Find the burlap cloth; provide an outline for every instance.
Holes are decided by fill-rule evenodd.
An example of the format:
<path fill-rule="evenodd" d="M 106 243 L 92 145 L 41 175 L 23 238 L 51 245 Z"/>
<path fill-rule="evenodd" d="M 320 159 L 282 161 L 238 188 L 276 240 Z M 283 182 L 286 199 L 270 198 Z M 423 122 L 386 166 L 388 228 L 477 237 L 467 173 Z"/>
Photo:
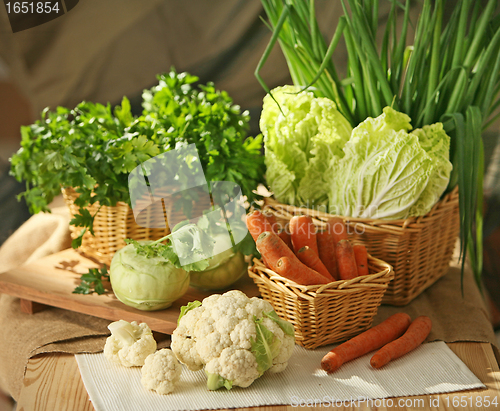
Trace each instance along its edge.
<path fill-rule="evenodd" d="M 20 393 L 26 365 L 29 358 L 42 353 L 57 352 L 74 353 L 102 351 L 105 339 L 110 334 L 106 327 L 109 321 L 55 308 L 50 308 L 32 315 L 21 313 L 18 299 L 5 295 L 0 295 L 0 327 L 2 334 L 0 341 L 0 388 L 17 400 Z M 378 323 L 394 313 L 402 311 L 406 312 L 413 318 L 419 315 L 427 315 L 433 320 L 433 328 L 429 340 L 442 340 L 446 342 L 471 341 L 492 343 L 498 361 L 500 357 L 488 311 L 482 297 L 475 284 L 470 271 L 466 271 L 464 282 L 464 295 L 462 299 L 460 283 L 460 269 L 452 265 L 447 275 L 437 282 L 406 307 L 381 306 L 373 323 Z M 36 214 L 8 239 L 0 249 L 0 272 L 6 271 L 24 263 L 32 262 L 39 258 L 61 250 L 71 246 L 68 228 L 69 217 L 65 209 L 56 209 L 53 214 Z"/>

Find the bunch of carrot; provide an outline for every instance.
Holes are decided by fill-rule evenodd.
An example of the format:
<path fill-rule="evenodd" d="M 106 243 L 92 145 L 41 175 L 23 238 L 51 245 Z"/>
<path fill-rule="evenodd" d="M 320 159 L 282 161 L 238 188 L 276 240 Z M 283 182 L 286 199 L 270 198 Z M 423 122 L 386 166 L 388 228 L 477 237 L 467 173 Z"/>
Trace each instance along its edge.
<path fill-rule="evenodd" d="M 344 363 L 360 357 L 374 350 L 378 350 L 372 357 L 370 361 L 371 366 L 377 369 L 413 350 L 423 343 L 431 331 L 432 323 L 429 317 L 425 316 L 420 316 L 412 321 L 409 315 L 405 313 L 397 313 L 376 326 L 341 344 L 332 350 L 324 356 L 321 362 L 322 368 L 329 373 L 333 372 L 340 368 Z"/>
<path fill-rule="evenodd" d="M 247 226 L 267 267 L 284 277 L 303 285 L 313 285 L 324 284 L 339 280 L 348 280 L 359 276 L 368 274 L 368 254 L 364 245 L 352 245 L 348 238 L 347 228 L 343 220 L 339 217 L 333 217 L 328 220 L 325 229 L 318 230 L 311 217 L 305 215 L 295 216 L 291 218 L 287 226 L 283 227 L 277 222 L 273 214 L 255 210 L 247 216 Z"/>

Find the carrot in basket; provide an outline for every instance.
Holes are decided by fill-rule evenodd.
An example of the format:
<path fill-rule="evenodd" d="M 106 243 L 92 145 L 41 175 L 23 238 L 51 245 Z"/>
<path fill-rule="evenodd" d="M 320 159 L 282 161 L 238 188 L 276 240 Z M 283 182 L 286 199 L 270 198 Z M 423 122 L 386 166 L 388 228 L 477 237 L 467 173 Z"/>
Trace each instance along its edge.
<path fill-rule="evenodd" d="M 318 255 L 311 249 L 307 246 L 300 248 L 296 254 L 300 261 L 308 267 L 314 270 L 319 273 L 331 282 L 335 281 L 334 279 L 320 259 Z"/>
<path fill-rule="evenodd" d="M 290 219 L 289 226 L 290 230 L 293 249 L 296 252 L 303 247 L 306 246 L 310 247 L 317 255 L 318 253 L 317 243 L 316 236 L 316 228 L 311 217 L 304 215 L 295 216 Z"/>
<path fill-rule="evenodd" d="M 349 240 L 340 240 L 336 245 L 336 253 L 337 263 L 339 278 L 343 280 L 347 280 L 352 279 L 358 276 L 358 272 L 353 248 Z"/>
<path fill-rule="evenodd" d="M 339 345 L 324 356 L 321 362 L 321 367 L 329 373 L 333 372 L 340 368 L 344 363 L 360 357 L 389 343 L 404 334 L 411 322 L 410 316 L 405 313 L 397 313 L 388 318 L 384 321 L 368 330 Z"/>
<path fill-rule="evenodd" d="M 357 245 L 353 245 L 353 249 L 355 257 L 355 259 L 357 267 L 358 276 L 367 275 L 369 274 L 368 265 L 368 254 L 367 250 L 365 246 L 361 244 L 355 244 Z"/>
<path fill-rule="evenodd" d="M 281 228 L 280 224 L 278 223 L 275 215 L 269 211 L 264 209 L 263 214 L 266 218 L 270 224 L 273 232 L 275 233 L 279 233 L 278 232 Z"/>
<path fill-rule="evenodd" d="M 278 274 L 295 282 L 302 285 L 315 285 L 326 284 L 330 282 L 330 281 L 317 272 L 306 266 L 299 261 L 296 263 L 292 263 L 288 257 L 281 257 L 277 262 L 275 270 Z"/>
<path fill-rule="evenodd" d="M 256 247 L 268 267 L 272 270 L 276 271 L 276 262 L 282 257 L 287 257 L 295 264 L 300 262 L 293 252 L 281 239 L 278 235 L 270 231 L 266 231 L 258 236 L 256 243 Z"/>
<path fill-rule="evenodd" d="M 289 233 L 290 232 L 287 232 L 286 228 L 281 228 L 277 233 L 278 235 L 285 243 L 291 250 L 293 250 L 293 246 L 291 241 L 291 237 Z"/>
<path fill-rule="evenodd" d="M 373 368 L 380 368 L 392 360 L 400 357 L 421 345 L 430 333 L 432 326 L 432 322 L 428 316 L 419 316 L 411 323 L 405 333 L 399 338 L 385 345 L 371 357 L 370 363 Z"/>
<path fill-rule="evenodd" d="M 339 241 L 348 239 L 347 227 L 344 221 L 341 217 L 332 217 L 327 220 L 327 228 L 330 232 L 334 240 L 334 242 L 336 245 Z"/>
<path fill-rule="evenodd" d="M 319 230 L 317 233 L 317 241 L 319 257 L 331 275 L 335 279 L 333 280 L 338 280 L 337 262 L 336 258 L 335 245 L 333 238 L 329 230 Z"/>
<path fill-rule="evenodd" d="M 246 216 L 246 221 L 247 227 L 254 240 L 257 241 L 258 236 L 262 233 L 268 231 L 272 231 L 272 227 L 271 224 L 264 214 L 260 210 L 256 210 Z"/>

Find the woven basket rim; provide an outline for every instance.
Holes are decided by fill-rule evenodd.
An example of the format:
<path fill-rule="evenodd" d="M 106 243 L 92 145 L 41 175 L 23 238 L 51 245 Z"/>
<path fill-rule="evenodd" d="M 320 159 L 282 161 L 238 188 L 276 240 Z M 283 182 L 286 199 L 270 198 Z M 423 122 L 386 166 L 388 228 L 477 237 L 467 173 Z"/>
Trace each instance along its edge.
<path fill-rule="evenodd" d="M 381 271 L 363 276 L 359 276 L 349 280 L 338 280 L 327 284 L 315 285 L 301 285 L 278 274 L 265 266 L 261 259 L 253 258 L 253 264 L 249 266 L 248 271 L 250 277 L 254 279 L 257 278 L 266 280 L 281 291 L 291 295 L 296 295 L 308 299 L 331 295 L 333 291 L 334 293 L 343 292 L 348 293 L 361 288 L 387 288 L 388 284 L 394 277 L 394 272 L 392 266 L 386 262 L 372 256 L 368 255 L 369 266 L 374 266 Z M 257 270 L 266 276 L 258 274 Z"/>
<path fill-rule="evenodd" d="M 422 216 L 415 217 L 411 217 L 404 219 L 391 220 L 338 216 L 344 219 L 345 223 L 351 226 L 361 225 L 362 226 L 370 226 L 382 229 L 395 234 L 401 234 L 405 232 L 413 231 L 417 232 L 430 219 L 434 218 L 435 215 L 440 213 L 441 209 L 451 204 L 458 203 L 458 185 L 453 190 L 448 193 L 436 203 L 428 213 Z M 327 219 L 336 215 L 304 207 L 299 207 L 281 203 L 272 197 L 265 197 L 265 207 L 272 207 L 281 209 L 293 214 L 305 213 L 316 219 L 319 223 L 323 223 L 322 219 Z"/>

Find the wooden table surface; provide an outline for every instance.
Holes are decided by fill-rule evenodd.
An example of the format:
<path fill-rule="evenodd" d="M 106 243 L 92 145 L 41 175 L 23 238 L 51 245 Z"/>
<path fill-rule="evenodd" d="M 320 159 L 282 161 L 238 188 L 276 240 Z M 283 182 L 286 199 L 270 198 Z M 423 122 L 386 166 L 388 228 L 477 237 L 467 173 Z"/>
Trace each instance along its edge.
<path fill-rule="evenodd" d="M 31 359 L 28 364 L 23 387 L 17 406 L 17 411 L 90 411 L 94 410 L 80 376 L 77 364 L 73 355 L 65 354 L 44 354 Z M 450 343 L 448 345 L 479 379 L 486 385 L 487 389 L 459 392 L 437 395 L 405 397 L 393 399 L 394 406 L 389 409 L 408 410 L 461 410 L 465 409 L 482 410 L 491 410 L 500 409 L 500 370 L 492 349 L 491 345 L 486 343 Z M 285 406 L 270 406 L 266 407 L 250 407 L 245 410 L 270 410 L 277 411 L 297 409 L 299 407 Z M 382 411 L 390 408 L 384 407 L 370 407 L 365 405 L 359 408 L 348 407 L 336 408 L 328 408 L 341 410 L 348 409 L 377 410 Z"/>

